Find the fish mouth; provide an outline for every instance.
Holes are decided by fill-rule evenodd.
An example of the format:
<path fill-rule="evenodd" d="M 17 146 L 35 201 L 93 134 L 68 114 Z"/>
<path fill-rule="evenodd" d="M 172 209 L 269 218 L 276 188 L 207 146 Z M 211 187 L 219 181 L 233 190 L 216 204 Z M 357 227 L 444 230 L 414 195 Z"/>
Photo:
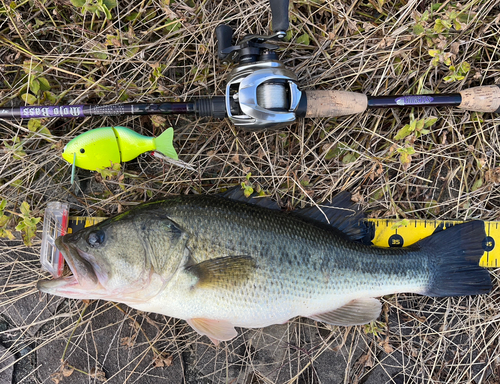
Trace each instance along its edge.
<path fill-rule="evenodd" d="M 36 287 L 42 292 L 70 298 L 83 299 L 96 299 L 105 296 L 105 290 L 100 283 L 96 273 L 90 262 L 86 260 L 85 253 L 73 245 L 68 242 L 72 235 L 65 235 L 56 239 L 55 244 L 62 254 L 68 265 L 71 271 L 71 275 L 49 280 L 39 280 Z"/>

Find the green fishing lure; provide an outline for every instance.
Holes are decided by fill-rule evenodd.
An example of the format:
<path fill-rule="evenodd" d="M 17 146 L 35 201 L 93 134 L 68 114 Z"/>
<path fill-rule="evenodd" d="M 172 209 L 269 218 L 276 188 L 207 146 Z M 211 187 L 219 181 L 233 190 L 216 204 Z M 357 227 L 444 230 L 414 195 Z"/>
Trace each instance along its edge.
<path fill-rule="evenodd" d="M 159 152 L 165 156 L 178 161 L 178 156 L 173 146 L 173 136 L 174 132 L 172 127 L 169 128 L 159 136 L 157 138 L 144 136 L 128 128 L 118 126 L 116 127 L 104 127 L 90 130 L 78 136 L 69 142 L 65 147 L 62 156 L 65 160 L 77 167 L 89 170 L 103 169 L 117 163 L 129 161 L 146 152 L 153 151 Z"/>

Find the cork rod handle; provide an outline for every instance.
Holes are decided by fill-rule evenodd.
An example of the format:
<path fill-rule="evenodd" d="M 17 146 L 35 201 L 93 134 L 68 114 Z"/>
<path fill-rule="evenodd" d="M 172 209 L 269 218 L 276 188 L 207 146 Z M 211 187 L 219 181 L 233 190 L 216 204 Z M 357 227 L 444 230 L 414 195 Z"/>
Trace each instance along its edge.
<path fill-rule="evenodd" d="M 466 110 L 480 112 L 495 112 L 500 113 L 500 87 L 496 85 L 492 85 L 490 86 L 480 86 L 467 89 L 459 92 L 462 98 L 461 104 L 458 107 Z"/>
<path fill-rule="evenodd" d="M 366 95 L 358 93 L 344 91 L 324 90 L 305 90 L 307 100 L 306 117 L 334 117 L 361 113 L 367 109 L 368 105 L 368 100 Z"/>

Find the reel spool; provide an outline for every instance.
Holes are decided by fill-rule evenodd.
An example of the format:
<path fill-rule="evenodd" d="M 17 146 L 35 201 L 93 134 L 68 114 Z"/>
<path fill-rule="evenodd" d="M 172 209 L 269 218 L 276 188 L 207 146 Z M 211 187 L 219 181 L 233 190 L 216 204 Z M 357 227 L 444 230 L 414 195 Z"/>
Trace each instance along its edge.
<path fill-rule="evenodd" d="M 266 60 L 245 64 L 241 64 L 234 69 L 229 76 L 226 87 L 226 109 L 228 116 L 235 125 L 249 131 L 255 131 L 287 125 L 296 120 L 296 113 L 300 106 L 300 102 L 306 100 L 302 97 L 302 93 L 298 88 L 296 75 L 291 71 L 285 68 L 283 64 L 276 60 Z"/>

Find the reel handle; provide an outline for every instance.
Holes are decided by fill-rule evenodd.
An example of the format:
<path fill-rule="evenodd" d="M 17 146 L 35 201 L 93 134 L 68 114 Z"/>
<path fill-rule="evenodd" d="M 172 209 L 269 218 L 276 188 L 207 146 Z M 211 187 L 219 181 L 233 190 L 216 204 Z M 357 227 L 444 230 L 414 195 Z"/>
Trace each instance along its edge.
<path fill-rule="evenodd" d="M 222 53 L 223 50 L 232 46 L 233 29 L 227 25 L 223 24 L 217 26 L 215 31 L 216 35 L 217 43 L 217 52 L 219 60 L 223 60 L 229 55 L 226 53 Z"/>
<path fill-rule="evenodd" d="M 277 37 L 283 38 L 286 34 L 286 32 L 289 27 L 289 0 L 270 0 L 270 3 L 272 15 L 272 31 L 280 35 Z"/>

